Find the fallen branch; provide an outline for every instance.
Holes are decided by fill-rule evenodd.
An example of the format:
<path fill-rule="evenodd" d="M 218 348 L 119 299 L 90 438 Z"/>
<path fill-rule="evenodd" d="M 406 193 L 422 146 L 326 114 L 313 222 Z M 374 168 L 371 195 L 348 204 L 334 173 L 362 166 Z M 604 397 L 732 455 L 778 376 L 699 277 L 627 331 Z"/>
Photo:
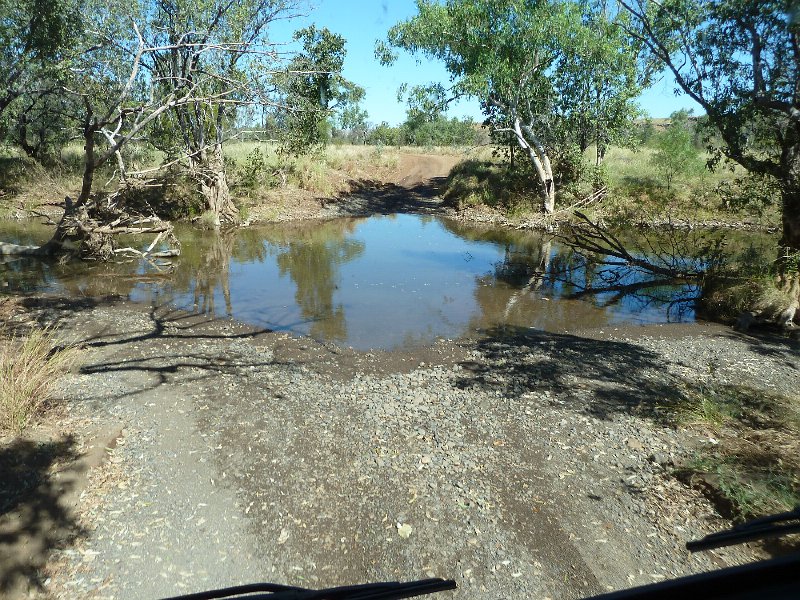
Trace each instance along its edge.
<path fill-rule="evenodd" d="M 667 278 L 687 280 L 701 278 L 706 272 L 698 269 L 687 269 L 669 265 L 661 266 L 646 258 L 634 256 L 616 236 L 607 229 L 594 222 L 583 213 L 575 210 L 575 215 L 579 217 L 583 222 L 572 227 L 570 234 L 560 236 L 565 243 L 573 248 L 605 257 L 612 257 L 617 260 L 602 259 L 600 263 L 618 267 L 632 267 Z M 673 255 L 673 262 L 677 263 L 677 257 Z"/>
<path fill-rule="evenodd" d="M 602 200 L 607 196 L 608 190 L 605 185 L 588 196 L 569 206 L 555 212 L 554 214 L 562 214 L 577 210 L 575 209 L 583 209 L 593 204 Z"/>

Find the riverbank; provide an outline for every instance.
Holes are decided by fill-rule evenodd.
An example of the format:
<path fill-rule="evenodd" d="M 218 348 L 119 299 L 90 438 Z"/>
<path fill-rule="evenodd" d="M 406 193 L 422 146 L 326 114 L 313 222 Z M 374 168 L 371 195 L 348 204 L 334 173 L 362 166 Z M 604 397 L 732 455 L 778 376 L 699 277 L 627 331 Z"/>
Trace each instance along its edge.
<path fill-rule="evenodd" d="M 771 396 L 793 394 L 800 383 L 797 367 L 798 343 L 779 338 L 752 338 L 715 326 L 670 326 L 549 333 L 534 331 L 484 332 L 475 339 L 447 342 L 404 352 L 357 352 L 253 328 L 240 323 L 117 302 L 30 299 L 26 318 L 59 325 L 60 336 L 83 347 L 81 366 L 61 383 L 59 423 L 79 440 L 100 429 L 119 431 L 107 461 L 93 470 L 68 521 L 76 535 L 52 551 L 39 594 L 50 597 L 140 598 L 161 596 L 253 580 L 267 580 L 315 587 L 376 580 L 439 576 L 456 578 L 460 588 L 453 597 L 575 598 L 763 557 L 764 548 L 743 547 L 689 555 L 682 544 L 728 525 L 706 498 L 676 478 L 676 467 L 690 460 L 697 449 L 717 443 L 707 426 L 676 424 L 669 408 L 690 389 L 715 385 L 746 385 Z"/>
<path fill-rule="evenodd" d="M 575 220 L 571 210 L 576 207 L 597 219 L 612 219 L 645 228 L 697 228 L 776 232 L 781 224 L 773 202 L 763 207 L 726 201 L 721 194 L 731 195 L 740 185 L 730 172 L 691 177 L 667 191 L 659 187 L 646 159 L 652 150 L 644 148 L 638 154 L 616 148 L 610 152 L 605 169 L 614 174 L 611 192 L 604 197 L 585 206 L 574 190 L 558 200 L 555 216 L 543 217 L 537 210 L 536 193 L 518 181 L 520 176 L 493 174 L 491 148 L 446 148 L 331 146 L 320 154 L 292 159 L 279 158 L 273 144 L 242 142 L 226 146 L 229 185 L 246 224 L 332 218 L 394 212 L 423 212 L 471 222 L 481 222 L 523 229 L 549 229 L 554 223 Z M 68 147 L 59 166 L 47 168 L 25 157 L 4 157 L 0 182 L 0 217 L 19 220 L 44 215 L 56 221 L 60 216 L 62 199 L 80 187 L 78 156 Z M 193 204 L 179 184 L 171 183 L 165 188 L 171 207 Z M 192 214 L 162 215 L 166 218 L 199 219 L 197 206 Z M 506 191 L 505 185 L 523 189 Z M 109 185 L 114 184 L 113 174 L 109 173 Z M 487 172 L 492 183 L 486 184 Z"/>

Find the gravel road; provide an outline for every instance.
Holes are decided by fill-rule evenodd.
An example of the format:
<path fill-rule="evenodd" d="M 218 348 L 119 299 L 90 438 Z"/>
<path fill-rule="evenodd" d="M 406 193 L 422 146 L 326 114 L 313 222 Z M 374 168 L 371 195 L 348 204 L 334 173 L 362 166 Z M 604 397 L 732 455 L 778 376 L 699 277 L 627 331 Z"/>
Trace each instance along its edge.
<path fill-rule="evenodd" d="M 154 598 L 242 582 L 269 581 L 316 587 L 382 580 L 407 580 L 433 576 L 455 578 L 460 589 L 441 596 L 459 598 L 577 598 L 752 559 L 754 550 L 745 548 L 689 555 L 682 546 L 687 540 L 727 526 L 705 499 L 670 475 L 670 466 L 705 441 L 700 434 L 675 430 L 658 419 L 658 404 L 685 386 L 711 380 L 754 384 L 786 393 L 800 388 L 797 342 L 744 337 L 717 326 L 670 326 L 554 334 L 535 331 L 487 332 L 479 339 L 442 343 L 415 353 L 359 353 L 251 328 L 242 324 L 121 303 L 86 304 L 77 312 L 50 311 L 66 336 L 85 345 L 81 370 L 67 377 L 62 390 L 73 418 L 119 424 L 123 432 L 111 459 L 84 493 L 81 520 L 89 536 L 54 557 L 48 588 L 51 597 Z"/>

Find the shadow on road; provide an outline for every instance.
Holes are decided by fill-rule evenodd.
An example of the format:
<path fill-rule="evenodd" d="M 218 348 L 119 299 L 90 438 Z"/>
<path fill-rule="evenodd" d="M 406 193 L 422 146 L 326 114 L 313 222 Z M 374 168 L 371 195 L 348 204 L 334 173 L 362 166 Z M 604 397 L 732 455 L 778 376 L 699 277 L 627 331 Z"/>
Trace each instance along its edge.
<path fill-rule="evenodd" d="M 442 203 L 440 197 L 446 177 L 436 177 L 425 181 L 408 186 L 365 179 L 356 180 L 350 183 L 350 187 L 333 198 L 326 200 L 323 206 L 336 208 L 342 216 L 369 216 L 375 214 L 387 215 L 397 213 L 434 212 L 441 209 Z"/>
<path fill-rule="evenodd" d="M 461 363 L 467 373 L 458 384 L 464 389 L 477 387 L 513 398 L 527 392 L 553 392 L 563 402 L 600 418 L 607 419 L 620 412 L 641 414 L 663 422 L 669 418 L 667 406 L 683 399 L 682 380 L 667 373 L 659 355 L 635 344 L 505 326 L 486 331 L 477 348 L 484 354 L 485 363 Z"/>
<path fill-rule="evenodd" d="M 85 534 L 61 500 L 76 486 L 75 462 L 78 458 L 73 437 L 68 436 L 59 440 L 44 442 L 19 439 L 0 449 L 0 551 L 0 597 L 13 597 L 26 595 L 29 590 L 43 590 L 40 572 L 52 550 L 68 546 Z"/>

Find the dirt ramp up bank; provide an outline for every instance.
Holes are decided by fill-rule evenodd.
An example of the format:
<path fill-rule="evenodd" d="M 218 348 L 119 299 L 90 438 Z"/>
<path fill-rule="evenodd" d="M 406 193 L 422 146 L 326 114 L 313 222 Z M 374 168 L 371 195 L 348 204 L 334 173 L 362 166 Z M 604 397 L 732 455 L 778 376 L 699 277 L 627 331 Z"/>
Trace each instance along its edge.
<path fill-rule="evenodd" d="M 464 159 L 463 155 L 457 154 L 449 155 L 427 154 L 403 154 L 400 158 L 396 174 L 391 183 L 405 187 L 413 187 L 431 179 L 447 177 L 453 167 Z"/>

